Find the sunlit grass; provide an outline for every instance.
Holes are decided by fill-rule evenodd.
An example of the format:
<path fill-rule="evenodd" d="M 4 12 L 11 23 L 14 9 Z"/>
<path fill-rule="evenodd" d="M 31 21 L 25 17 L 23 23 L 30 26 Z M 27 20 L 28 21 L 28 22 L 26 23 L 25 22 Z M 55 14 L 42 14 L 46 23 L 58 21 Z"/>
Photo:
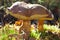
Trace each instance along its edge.
<path fill-rule="evenodd" d="M 15 28 L 9 28 L 9 25 L 8 24 L 3 27 L 5 28 L 1 28 L 0 31 L 0 40 L 8 40 L 8 35 L 13 34 L 17 34 L 17 32 L 13 29 Z"/>
<path fill-rule="evenodd" d="M 45 24 L 43 25 L 44 29 L 45 30 L 57 33 L 60 33 L 60 28 L 58 26 L 54 25 L 49 25 Z"/>
<path fill-rule="evenodd" d="M 2 28 L 0 30 L 0 40 L 9 40 L 8 35 L 13 34 L 18 34 L 18 33 L 14 28 L 12 23 L 12 25 L 8 24 L 6 25 Z M 43 27 L 44 27 L 44 31 L 51 31 L 53 33 L 58 33 L 56 34 L 60 33 L 60 28 L 56 27 L 58 26 L 44 24 Z M 44 32 L 40 32 L 37 30 L 32 30 L 30 36 L 30 37 L 35 38 L 38 40 L 39 38 L 44 36 L 46 39 L 46 33 Z M 15 40 L 14 36 L 11 40 Z M 49 36 L 50 36 L 52 35 L 48 35 L 47 40 Z M 10 26 L 12 27 L 9 27 Z M 49 33 L 48 32 L 48 34 L 49 34 Z"/>

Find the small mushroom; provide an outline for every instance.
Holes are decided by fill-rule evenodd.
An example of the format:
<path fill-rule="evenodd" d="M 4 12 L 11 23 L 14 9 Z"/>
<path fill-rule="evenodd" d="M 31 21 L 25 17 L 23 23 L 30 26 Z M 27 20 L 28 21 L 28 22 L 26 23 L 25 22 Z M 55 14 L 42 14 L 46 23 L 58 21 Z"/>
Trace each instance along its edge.
<path fill-rule="evenodd" d="M 24 2 L 15 2 L 12 6 L 8 8 L 8 11 L 11 13 L 9 14 L 15 17 L 24 21 L 23 25 L 23 29 L 24 27 L 28 36 L 30 31 L 29 32 L 30 29 L 30 24 L 31 26 L 30 21 L 31 20 L 38 20 L 38 29 L 39 31 L 43 30 L 43 24 L 44 20 L 52 20 L 53 18 L 53 14 L 45 7 L 41 5 L 37 4 L 28 4 Z"/>

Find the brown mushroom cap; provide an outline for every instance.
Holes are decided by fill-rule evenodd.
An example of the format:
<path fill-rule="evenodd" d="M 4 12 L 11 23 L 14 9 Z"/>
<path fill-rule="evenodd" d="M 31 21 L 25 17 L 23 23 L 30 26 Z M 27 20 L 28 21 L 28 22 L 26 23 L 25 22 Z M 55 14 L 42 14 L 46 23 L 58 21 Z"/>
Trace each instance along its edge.
<path fill-rule="evenodd" d="M 13 16 L 19 19 L 26 20 L 52 20 L 53 19 L 53 15 L 48 9 L 41 5 L 37 4 L 29 4 L 22 2 L 15 2 L 12 6 L 8 8 L 8 10 L 12 16 Z"/>

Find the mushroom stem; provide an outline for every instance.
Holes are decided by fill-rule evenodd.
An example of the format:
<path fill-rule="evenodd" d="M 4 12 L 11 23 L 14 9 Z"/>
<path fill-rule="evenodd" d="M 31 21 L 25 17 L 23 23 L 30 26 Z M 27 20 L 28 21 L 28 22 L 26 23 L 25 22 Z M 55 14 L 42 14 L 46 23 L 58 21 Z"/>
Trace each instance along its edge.
<path fill-rule="evenodd" d="M 30 21 L 26 20 L 24 20 L 23 23 L 23 27 L 21 27 L 19 31 L 23 30 L 24 32 L 24 36 L 22 37 L 26 40 L 28 40 L 28 39 L 30 32 L 30 25 L 31 27 Z"/>
<path fill-rule="evenodd" d="M 25 20 L 23 23 L 23 25 L 27 32 L 28 31 L 29 32 L 31 30 L 29 30 L 31 26 L 31 25 L 30 21 L 26 20 L 28 21 Z"/>
<path fill-rule="evenodd" d="M 43 26 L 44 20 L 39 20 L 38 23 L 38 29 L 39 31 L 43 31 Z"/>

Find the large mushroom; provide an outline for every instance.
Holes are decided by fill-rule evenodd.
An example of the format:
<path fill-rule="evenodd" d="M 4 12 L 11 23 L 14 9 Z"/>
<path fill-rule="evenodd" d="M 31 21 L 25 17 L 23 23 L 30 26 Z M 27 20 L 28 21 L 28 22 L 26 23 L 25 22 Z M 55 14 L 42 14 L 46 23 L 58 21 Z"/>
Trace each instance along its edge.
<path fill-rule="evenodd" d="M 44 20 L 52 20 L 53 18 L 53 14 L 45 7 L 41 5 L 37 4 L 28 4 L 24 2 L 15 2 L 12 6 L 8 8 L 8 11 L 11 13 L 9 14 L 19 19 L 23 20 L 24 24 L 23 22 L 23 27 L 24 29 L 22 30 L 25 30 L 27 34 L 28 35 L 30 31 L 30 27 L 31 23 L 30 25 L 30 20 L 38 20 L 38 30 L 41 31 L 43 30 L 43 24 Z"/>

